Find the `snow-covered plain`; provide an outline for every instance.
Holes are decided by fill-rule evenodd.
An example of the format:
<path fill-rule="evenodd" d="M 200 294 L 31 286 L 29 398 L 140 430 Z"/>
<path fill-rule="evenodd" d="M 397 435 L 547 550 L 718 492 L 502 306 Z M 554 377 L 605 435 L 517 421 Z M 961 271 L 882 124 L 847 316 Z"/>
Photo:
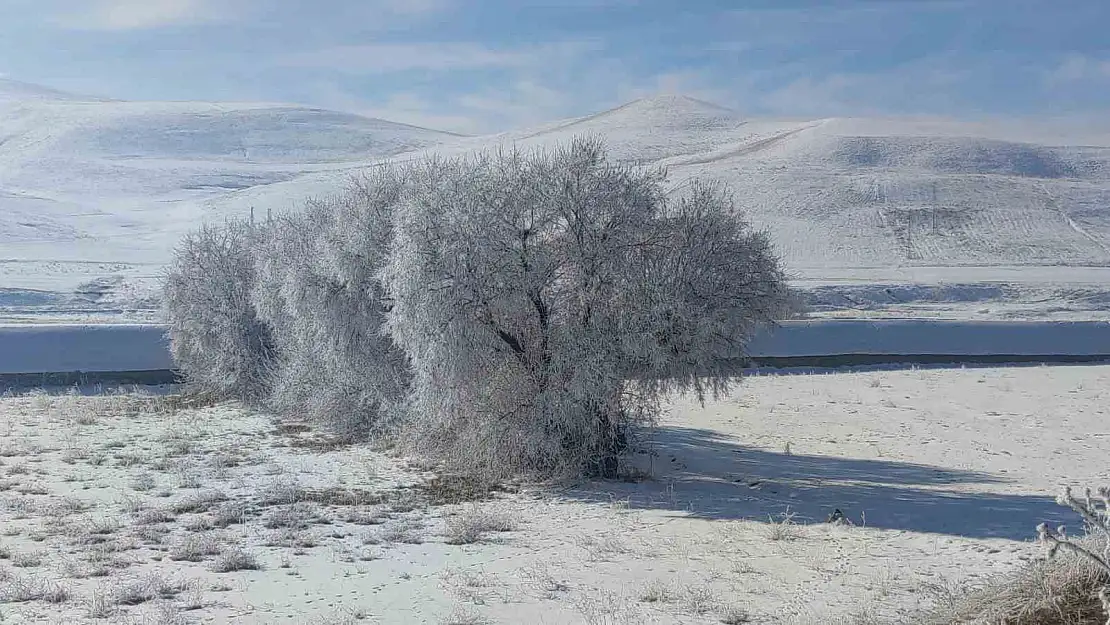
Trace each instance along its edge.
<path fill-rule="evenodd" d="M 391 623 L 684 624 L 735 623 L 848 625 L 894 616 L 913 624 L 912 610 L 1043 555 L 1032 539 L 1038 522 L 1077 524 L 1078 519 L 1052 501 L 1062 486 L 1107 484 L 1109 366 L 1081 366 L 750 377 L 729 396 L 701 407 L 691 398 L 674 398 L 627 482 L 587 482 L 560 489 L 497 493 L 492 500 L 438 505 L 465 489 L 404 487 L 425 483 L 430 475 L 364 446 L 338 447 L 304 424 L 278 421 L 228 405 L 192 408 L 150 395 L 48 396 L 40 393 L 0 398 L 0 611 L 6 622 L 217 623 Z M 838 508 L 854 525 L 823 522 Z"/>
<path fill-rule="evenodd" d="M 733 187 L 738 203 L 758 226 L 770 230 L 791 272 L 811 292 L 817 315 L 1075 319 L 1110 318 L 1110 129 L 1068 127 L 1057 123 L 960 122 L 930 119 L 759 119 L 680 95 L 649 98 L 597 114 L 493 136 L 467 137 L 346 114 L 281 104 L 100 101 L 0 79 L 0 318 L 9 321 L 155 321 L 157 277 L 180 236 L 203 221 L 294 209 L 308 198 L 338 191 L 350 175 L 388 159 L 405 160 L 429 153 L 452 154 L 504 145 L 547 147 L 585 134 L 605 138 L 615 159 L 667 169 L 675 189 L 694 176 L 720 179 Z M 887 289 L 904 295 L 888 299 Z"/>

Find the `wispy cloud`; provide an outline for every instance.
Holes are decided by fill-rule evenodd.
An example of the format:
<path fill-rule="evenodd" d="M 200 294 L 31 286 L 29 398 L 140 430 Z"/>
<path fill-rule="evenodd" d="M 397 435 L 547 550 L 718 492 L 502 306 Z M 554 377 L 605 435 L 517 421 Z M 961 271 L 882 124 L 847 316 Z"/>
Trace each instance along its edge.
<path fill-rule="evenodd" d="M 527 79 L 496 89 L 483 88 L 446 97 L 438 97 L 411 92 L 393 93 L 381 99 L 366 99 L 341 90 L 333 85 L 322 89 L 327 106 L 346 110 L 360 114 L 423 127 L 471 135 L 483 134 L 509 128 L 527 126 L 567 116 L 567 110 L 574 110 L 575 101 L 566 91 L 551 89 Z"/>
<path fill-rule="evenodd" d="M 1077 54 L 1070 55 L 1049 71 L 1047 77 L 1049 84 L 1071 83 L 1094 80 L 1110 80 L 1110 56 L 1103 58 Z"/>
<path fill-rule="evenodd" d="M 621 63 L 610 60 L 588 70 L 567 72 L 564 66 L 550 66 L 547 72 L 523 71 L 515 72 L 509 81 L 498 83 L 496 87 L 476 85 L 465 91 L 444 93 L 408 92 L 377 98 L 364 98 L 343 90 L 334 82 L 316 89 L 325 106 L 410 124 L 467 134 L 482 134 L 532 126 L 601 111 L 638 98 L 661 94 L 683 94 L 727 105 L 735 105 L 734 92 L 714 87 L 709 77 L 696 72 L 668 72 L 637 79 L 630 78 Z"/>
<path fill-rule="evenodd" d="M 384 12 L 397 15 L 420 16 L 432 15 L 444 12 L 454 6 L 454 0 L 367 0 L 366 4 L 370 5 Z"/>
<path fill-rule="evenodd" d="M 334 83 L 328 82 L 319 82 L 311 85 L 313 91 L 317 94 L 320 104 L 329 108 L 347 111 L 353 113 L 421 127 L 463 134 L 480 134 L 488 129 L 478 119 L 464 111 L 447 109 L 441 102 L 411 91 L 394 91 L 383 97 L 372 99 L 356 95 Z"/>
<path fill-rule="evenodd" d="M 572 57 L 595 47 L 588 42 L 569 42 L 544 44 L 515 48 L 497 48 L 474 42 L 413 42 L 409 43 L 379 43 L 333 47 L 319 50 L 288 55 L 279 62 L 285 66 L 331 70 L 357 74 L 382 74 L 415 71 L 442 71 L 528 67 Z"/>
<path fill-rule="evenodd" d="M 80 7 L 64 11 L 56 21 L 65 28 L 84 30 L 121 31 L 192 25 L 223 20 L 235 15 L 236 4 L 242 4 L 241 0 L 225 0 L 221 2 L 216 0 L 89 0 Z"/>
<path fill-rule="evenodd" d="M 54 23 L 72 30 L 118 31 L 144 30 L 167 27 L 192 26 L 228 21 L 270 11 L 295 12 L 306 9 L 301 0 L 41 0 L 43 5 L 56 7 Z M 310 10 L 325 15 L 331 12 L 339 15 L 350 13 L 367 22 L 367 26 L 382 25 L 399 20 L 425 19 L 446 13 L 455 8 L 457 0 L 362 0 L 355 5 L 342 0 L 316 0 Z"/>
<path fill-rule="evenodd" d="M 984 55 L 973 59 L 951 52 L 941 52 L 890 66 L 864 71 L 845 70 L 802 73 L 783 85 L 763 90 L 757 95 L 761 111 L 797 115 L 885 115 L 894 114 L 959 116 L 966 113 L 978 115 L 984 112 L 982 103 L 990 90 L 1009 88 L 1008 81 L 1026 83 L 1035 77 L 1032 69 L 1014 66 L 1008 57 Z"/>
<path fill-rule="evenodd" d="M 111 0 L 0 0 L 0 54 L 4 70 L 23 81 L 47 83 L 62 89 L 136 99 L 240 99 L 294 102 L 355 112 L 466 133 L 506 130 L 552 119 L 583 115 L 656 93 L 682 93 L 735 108 L 747 114 L 831 115 L 1105 115 L 1110 97 L 1110 55 L 1103 27 L 1110 15 L 1106 0 L 1046 3 L 1041 0 L 738 0 L 731 2 L 652 3 L 641 0 Z"/>

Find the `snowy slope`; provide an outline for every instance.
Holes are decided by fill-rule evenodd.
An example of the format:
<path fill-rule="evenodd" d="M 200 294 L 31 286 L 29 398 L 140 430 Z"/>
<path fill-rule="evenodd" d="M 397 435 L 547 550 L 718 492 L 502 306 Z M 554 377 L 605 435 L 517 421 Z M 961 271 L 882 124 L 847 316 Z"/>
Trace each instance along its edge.
<path fill-rule="evenodd" d="M 159 229 L 163 220 L 174 221 L 174 212 L 182 212 L 191 223 L 199 199 L 294 178 L 309 171 L 343 168 L 456 138 L 451 134 L 325 110 L 267 104 L 165 103 L 94 101 L 0 80 L 0 216 L 0 234 L 10 243 L 15 241 L 56 243 L 84 236 L 129 235 L 120 228 Z M 27 210 L 40 211 L 47 226 L 44 233 L 28 232 Z M 68 216 L 68 226 L 77 232 L 66 236 L 49 225 L 56 213 Z M 92 224 L 83 219 L 96 215 Z"/>
<path fill-rule="evenodd" d="M 771 230 L 790 266 L 807 274 L 832 266 L 963 265 L 1110 265 L 1110 136 L 1057 136 L 1058 143 L 1032 143 L 1023 136 L 1048 135 L 1049 129 L 1023 129 L 953 122 L 878 119 L 746 120 L 692 99 L 656 98 L 521 138 L 524 144 L 559 143 L 581 130 L 607 137 L 619 157 L 639 162 L 639 155 L 652 155 L 654 164 L 666 165 L 676 185 L 692 177 L 720 178 L 734 188 L 738 202 L 755 222 Z"/>
<path fill-rule="evenodd" d="M 180 235 L 204 220 L 297 208 L 307 198 L 336 191 L 352 173 L 386 160 L 406 160 L 430 153 L 449 155 L 506 145 L 528 148 L 552 146 L 582 135 L 604 138 L 614 158 L 631 163 L 666 167 L 676 189 L 695 176 L 723 180 L 735 190 L 738 204 L 757 225 L 770 231 L 794 276 L 811 282 L 891 285 L 948 282 L 970 284 L 1003 280 L 1021 292 L 1023 267 L 1051 274 L 1040 282 L 1068 283 L 1088 301 L 1110 301 L 1110 254 L 1110 131 L 1068 128 L 1050 123 L 959 122 L 935 119 L 759 119 L 680 95 L 638 100 L 608 111 L 500 135 L 468 138 L 374 119 L 289 105 L 99 101 L 0 80 L 0 289 L 0 307 L 34 317 L 34 308 L 11 304 L 48 291 L 67 295 L 51 298 L 63 309 L 74 291 L 114 283 L 121 292 L 151 285 Z M 1089 311 L 1053 299 L 1043 309 L 1085 317 Z M 104 297 L 91 308 L 128 309 L 121 297 Z M 927 271 L 942 278 L 928 281 L 904 276 Z M 967 300 L 981 309 L 981 297 Z"/>
<path fill-rule="evenodd" d="M 72 292 L 87 282 L 120 277 L 151 283 L 181 235 L 205 219 L 224 219 L 222 214 L 209 212 L 204 201 L 241 190 L 292 180 L 313 171 L 344 171 L 370 161 L 458 138 L 452 134 L 325 110 L 270 104 L 104 101 L 0 79 L 0 289 L 0 308 L 18 298 L 11 293 L 40 290 Z"/>
<path fill-rule="evenodd" d="M 104 99 L 68 93 L 43 86 L 4 78 L 0 78 L 0 102 L 7 101 L 32 101 L 36 100 L 49 101 L 105 101 Z"/>
<path fill-rule="evenodd" d="M 429 149 L 453 155 L 470 149 L 512 144 L 527 148 L 555 145 L 583 135 L 605 138 L 613 156 L 626 162 L 666 166 L 675 187 L 694 177 L 720 179 L 733 186 L 739 204 L 757 224 L 770 229 L 790 267 L 805 277 L 818 278 L 829 268 L 936 266 L 1110 265 L 1110 134 L 1054 132 L 1054 128 L 935 120 L 849 119 L 791 120 L 749 119 L 711 104 L 674 95 L 638 101 L 603 113 L 522 132 L 475 138 Z M 336 185 L 336 175 L 318 174 L 213 200 L 219 209 L 241 212 L 247 204 L 284 206 L 303 189 L 305 196 Z"/>

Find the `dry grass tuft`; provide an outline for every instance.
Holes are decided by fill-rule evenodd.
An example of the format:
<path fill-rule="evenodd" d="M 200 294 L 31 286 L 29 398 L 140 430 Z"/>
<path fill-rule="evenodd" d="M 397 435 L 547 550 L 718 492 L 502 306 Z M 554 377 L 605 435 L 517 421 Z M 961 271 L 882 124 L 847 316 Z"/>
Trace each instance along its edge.
<path fill-rule="evenodd" d="M 476 506 L 469 506 L 458 514 L 448 519 L 446 525 L 446 542 L 453 545 L 470 544 L 480 541 L 486 534 L 496 532 L 507 532 L 515 530 L 519 524 L 515 518 L 507 514 Z"/>
<path fill-rule="evenodd" d="M 982 587 L 975 589 L 924 615 L 914 616 L 912 622 L 924 625 L 976 625 L 980 623 L 1004 623 L 1008 625 L 1103 625 L 1108 621 L 1097 592 L 1110 582 L 1110 575 L 1089 561 L 1067 553 L 1063 553 L 1054 558 L 1038 561 L 1013 573 L 995 578 Z M 1102 545 L 1092 537 L 1075 541 L 1080 544 L 1099 550 Z"/>
<path fill-rule="evenodd" d="M 176 515 L 187 513 L 200 513 L 207 512 L 219 504 L 228 500 L 227 496 L 223 493 L 219 491 L 202 491 L 188 496 L 171 504 L 169 508 L 170 512 Z"/>
<path fill-rule="evenodd" d="M 721 601 L 713 589 L 707 586 L 687 586 L 684 590 L 682 598 L 683 607 L 689 612 L 696 615 L 701 616 L 708 614 L 718 609 L 721 605 Z"/>
<path fill-rule="evenodd" d="M 65 603 L 71 596 L 71 592 L 68 586 L 61 581 L 40 576 L 0 575 L 0 603 L 18 603 L 34 601 L 41 601 L 54 604 Z"/>
<path fill-rule="evenodd" d="M 1082 539 L 1071 539 L 1063 526 L 1053 529 L 1043 522 L 1037 528 L 1040 543 L 1048 548 L 1047 558 L 1011 574 L 997 578 L 984 587 L 961 596 L 954 597 L 920 622 L 932 625 L 951 624 L 1003 623 L 1007 625 L 1110 625 L 1110 487 L 1099 488 L 1097 493 L 1087 489 L 1085 497 L 1076 498 L 1069 486 L 1057 500 L 1058 504 L 1070 508 L 1082 517 L 1090 534 Z"/>
<path fill-rule="evenodd" d="M 125 582 L 112 589 L 109 595 L 112 605 L 139 605 L 157 599 L 168 599 L 173 598 L 187 589 L 190 585 L 182 580 L 171 580 L 157 573 L 152 573 L 147 576 Z"/>
<path fill-rule="evenodd" d="M 752 617 L 749 611 L 742 607 L 734 605 L 728 605 L 723 608 L 719 614 L 719 621 L 725 625 L 743 625 L 752 622 Z"/>
<path fill-rule="evenodd" d="M 674 585 L 660 580 L 653 580 L 646 585 L 639 595 L 639 601 L 647 603 L 673 603 L 679 599 L 680 595 Z"/>
<path fill-rule="evenodd" d="M 212 525 L 218 528 L 225 528 L 231 525 L 242 524 L 246 522 L 250 515 L 250 509 L 247 504 L 240 502 L 225 502 L 216 508 L 213 514 Z"/>
<path fill-rule="evenodd" d="M 319 521 L 321 517 L 316 506 L 309 503 L 300 502 L 292 505 L 274 507 L 268 513 L 263 522 L 264 527 L 271 529 L 287 529 L 302 530 Z"/>
<path fill-rule="evenodd" d="M 362 489 L 356 489 L 336 487 L 322 488 L 307 488 L 294 483 L 277 483 L 268 488 L 262 495 L 259 502 L 262 506 L 285 505 L 303 503 L 309 503 L 338 507 L 377 505 L 387 502 L 388 494 Z"/>
<path fill-rule="evenodd" d="M 39 550 L 34 552 L 19 552 L 11 553 L 8 559 L 10 560 L 12 566 L 19 568 L 35 568 L 42 565 L 44 557 L 44 553 Z"/>
<path fill-rule="evenodd" d="M 402 519 L 392 523 L 377 533 L 368 534 L 362 541 L 366 544 L 396 543 L 405 544 L 423 544 L 423 536 L 420 530 L 424 528 L 420 522 L 408 519 Z"/>
<path fill-rule="evenodd" d="M 211 571 L 218 573 L 224 573 L 245 570 L 260 570 L 262 567 L 256 556 L 246 551 L 236 548 L 235 548 L 220 554 L 212 564 Z"/>
<path fill-rule="evenodd" d="M 451 474 L 445 474 L 434 477 L 428 481 L 413 487 L 415 491 L 425 496 L 432 505 L 444 505 L 491 500 L 498 492 L 515 492 L 510 488 L 501 484 L 472 476 Z"/>
<path fill-rule="evenodd" d="M 223 549 L 218 539 L 208 534 L 188 534 L 171 546 L 169 556 L 170 560 L 179 561 L 199 562 L 209 557 L 216 556 L 222 553 Z"/>
<path fill-rule="evenodd" d="M 135 517 L 135 525 L 152 525 L 173 522 L 177 516 L 167 510 L 156 508 L 152 508 L 139 511 Z"/>
<path fill-rule="evenodd" d="M 772 517 L 768 519 L 769 526 L 767 538 L 772 541 L 791 541 L 799 539 L 802 535 L 798 525 L 794 520 L 796 513 L 786 512 L 781 514 L 777 521 Z"/>
<path fill-rule="evenodd" d="M 442 625 L 487 625 L 493 622 L 488 618 L 478 612 L 473 608 L 460 606 L 454 610 L 442 621 Z"/>

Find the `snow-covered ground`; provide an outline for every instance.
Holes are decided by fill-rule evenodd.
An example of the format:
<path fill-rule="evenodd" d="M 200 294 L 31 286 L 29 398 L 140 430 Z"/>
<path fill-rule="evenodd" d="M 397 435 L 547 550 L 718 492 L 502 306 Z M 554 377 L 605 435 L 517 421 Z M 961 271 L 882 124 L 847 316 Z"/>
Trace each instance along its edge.
<path fill-rule="evenodd" d="M 874 623 L 873 617 L 902 615 L 1043 554 L 1032 541 L 1036 524 L 1078 521 L 1052 501 L 1062 487 L 1110 482 L 1104 456 L 1110 444 L 1110 366 L 884 372 L 750 377 L 730 396 L 700 407 L 690 398 L 674 398 L 625 482 L 586 482 L 554 491 L 495 492 L 491 500 L 450 503 L 484 491 L 449 482 L 427 484 L 430 475 L 366 447 L 337 447 L 305 424 L 282 422 L 228 405 L 190 409 L 165 396 L 50 396 L 42 394 L 0 398 L 0 610 L 5 622 L 218 623 L 421 623 L 664 624 L 738 623 L 795 624 Z M 824 522 L 838 508 L 853 525 Z"/>
<path fill-rule="evenodd" d="M 47 322 L 155 321 L 159 272 L 182 235 L 202 221 L 295 209 L 308 198 L 337 191 L 349 176 L 386 159 L 405 160 L 429 153 L 454 154 L 501 145 L 547 147 L 585 134 L 602 137 L 621 161 L 668 168 L 675 189 L 693 177 L 715 178 L 732 185 L 738 203 L 758 226 L 770 230 L 791 272 L 805 285 L 817 285 L 818 314 L 846 316 L 939 316 L 956 318 L 1107 319 L 1110 278 L 1110 129 L 1072 129 L 1050 123 L 960 122 L 930 119 L 757 119 L 680 95 L 650 98 L 593 115 L 493 136 L 465 137 L 358 116 L 280 104 L 98 101 L 0 79 L 0 320 Z M 886 301 L 878 294 L 889 288 L 913 297 Z M 996 286 L 1000 297 L 985 297 Z"/>

